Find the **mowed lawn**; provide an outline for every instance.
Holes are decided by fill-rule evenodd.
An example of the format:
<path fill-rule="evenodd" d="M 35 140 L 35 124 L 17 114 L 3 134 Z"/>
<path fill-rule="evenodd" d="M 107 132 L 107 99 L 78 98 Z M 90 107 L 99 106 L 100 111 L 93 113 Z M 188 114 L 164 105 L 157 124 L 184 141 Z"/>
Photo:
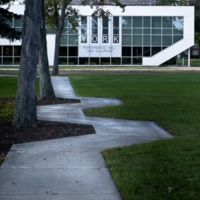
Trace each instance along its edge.
<path fill-rule="evenodd" d="M 123 199 L 124 200 L 186 200 L 200 200 L 200 74 L 189 72 L 172 73 L 133 74 L 125 75 L 120 74 L 98 75 L 71 75 L 70 79 L 76 93 L 81 96 L 110 97 L 115 97 L 123 100 L 124 105 L 113 106 L 102 108 L 84 110 L 87 115 L 138 120 L 142 120 L 155 121 L 169 132 L 175 136 L 173 139 L 163 140 L 151 143 L 134 145 L 127 147 L 110 149 L 103 152 L 110 170 Z"/>

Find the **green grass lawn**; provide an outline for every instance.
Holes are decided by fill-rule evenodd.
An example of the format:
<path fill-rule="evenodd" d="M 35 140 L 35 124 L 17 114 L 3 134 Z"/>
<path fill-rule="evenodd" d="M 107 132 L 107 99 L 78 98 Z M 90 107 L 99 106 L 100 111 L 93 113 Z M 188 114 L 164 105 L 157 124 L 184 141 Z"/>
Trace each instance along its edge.
<path fill-rule="evenodd" d="M 7 76 L 3 76 L 1 77 L 0 78 L 0 98 L 16 97 L 14 96 L 16 96 L 17 86 L 17 77 Z"/>
<path fill-rule="evenodd" d="M 70 80 L 75 89 L 76 93 L 81 96 L 114 97 L 119 98 L 124 101 L 124 105 L 112 106 L 102 108 L 85 110 L 85 113 L 89 115 L 137 120 L 147 120 L 154 121 L 166 129 L 176 137 L 173 139 L 163 140 L 146 144 L 134 145 L 127 147 L 110 149 L 103 152 L 106 161 L 123 199 L 124 200 L 200 200 L 200 194 L 200 117 L 200 73 L 181 73 L 167 73 L 137 74 L 123 75 L 119 74 L 111 75 L 71 75 Z M 0 97 L 14 97 L 16 93 L 17 81 L 17 77 L 0 77 Z M 7 117 L 9 118 L 9 113 L 13 108 L 8 105 L 8 111 L 2 110 L 7 108 L 4 104 L 0 109 L 2 114 L 8 113 Z"/>
<path fill-rule="evenodd" d="M 148 120 L 156 122 L 176 137 L 173 139 L 163 140 L 146 144 L 135 145 L 127 147 L 110 149 L 103 152 L 105 158 L 118 188 L 122 196 L 123 200 L 175 200 L 179 199 L 184 200 L 200 200 L 200 122 L 200 73 L 157 73 L 155 74 L 108 75 L 73 75 L 70 80 L 74 87 L 77 94 L 83 96 L 112 97 L 117 97 L 124 101 L 124 105 L 113 106 L 102 108 L 84 110 L 87 115 L 128 119 L 137 120 Z"/>
<path fill-rule="evenodd" d="M 0 98 L 5 98 L 14 97 L 16 96 L 17 88 L 17 84 L 18 78 L 15 76 L 1 76 L 0 79 Z M 14 103 L 0 103 L 0 120 L 11 120 L 13 116 L 14 107 Z M 37 92 L 39 92 L 39 82 L 37 82 Z"/>
<path fill-rule="evenodd" d="M 124 104 L 119 106 L 113 106 L 102 108 L 85 110 L 85 113 L 89 115 L 107 117 L 127 119 L 142 120 L 155 121 L 160 125 L 165 128 L 171 133 L 175 135 L 200 135 L 200 73 L 157 73 L 155 74 L 142 74 L 120 75 L 76 75 L 72 76 L 71 81 L 77 94 L 82 96 L 115 97 L 124 101 Z"/>

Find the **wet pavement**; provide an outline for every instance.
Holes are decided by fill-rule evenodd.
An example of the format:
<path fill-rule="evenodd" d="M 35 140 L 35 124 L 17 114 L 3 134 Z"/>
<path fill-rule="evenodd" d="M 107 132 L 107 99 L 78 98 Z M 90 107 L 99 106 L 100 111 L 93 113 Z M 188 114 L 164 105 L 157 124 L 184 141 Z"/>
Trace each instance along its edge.
<path fill-rule="evenodd" d="M 152 122 L 112 119 L 95 117 L 86 117 L 81 109 L 115 105 L 123 103 L 117 99 L 81 97 L 76 96 L 68 78 L 64 77 L 52 77 L 52 81 L 57 97 L 66 98 L 76 98 L 81 100 L 81 103 L 43 106 L 37 106 L 37 118 L 41 120 L 46 120 L 87 124 L 93 125 L 95 129 L 96 134 L 73 137 L 14 145 L 11 149 L 6 160 L 5 160 L 0 169 L 0 200 L 7 200 L 75 200 L 121 200 L 120 195 L 114 183 L 101 153 L 106 148 L 154 141 L 160 139 L 171 138 L 172 136 L 156 124 Z"/>

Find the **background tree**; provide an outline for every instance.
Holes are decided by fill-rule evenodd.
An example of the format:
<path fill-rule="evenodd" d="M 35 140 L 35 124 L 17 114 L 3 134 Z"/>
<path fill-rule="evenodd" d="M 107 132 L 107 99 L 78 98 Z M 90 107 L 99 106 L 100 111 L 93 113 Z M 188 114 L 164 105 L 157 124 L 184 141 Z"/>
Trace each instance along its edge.
<path fill-rule="evenodd" d="M 42 29 L 45 27 L 44 18 L 43 0 L 25 0 L 25 8 L 23 29 L 22 34 L 22 38 L 21 57 L 19 74 L 18 85 L 15 110 L 13 120 L 13 126 L 18 127 L 37 127 L 36 112 L 36 87 L 35 89 L 36 81 L 36 75 L 39 53 L 40 51 L 40 60 L 43 54 L 42 52 L 46 52 L 44 45 L 40 46 L 41 41 L 44 40 L 41 38 L 45 35 L 45 31 Z"/>
<path fill-rule="evenodd" d="M 190 4 L 189 2 L 190 5 L 195 7 L 195 38 L 196 42 L 200 45 L 200 37 L 199 39 L 200 35 L 200 1 L 198 0 L 190 0 Z"/>
<path fill-rule="evenodd" d="M 49 71 L 49 65 L 47 51 L 47 47 L 46 32 L 45 13 L 44 4 L 44 0 L 40 0 L 42 1 L 42 15 L 40 33 L 40 38 L 39 57 L 39 66 L 40 84 L 40 99 L 51 99 L 55 98 L 55 95 L 52 84 Z"/>
<path fill-rule="evenodd" d="M 188 5 L 196 7 L 195 8 L 195 41 L 200 47 L 200 0 L 158 0 L 156 4 L 159 5 L 169 5 L 180 6 L 184 6 Z"/>
<path fill-rule="evenodd" d="M 175 6 L 183 6 L 188 5 L 189 0 L 157 0 L 156 5 L 160 5 Z"/>
<path fill-rule="evenodd" d="M 59 73 L 59 67 L 58 69 L 59 62 L 59 57 L 60 41 L 62 33 L 64 28 L 65 20 L 67 17 L 67 21 L 71 24 L 72 28 L 76 28 L 78 25 L 78 21 L 77 19 L 79 15 L 79 13 L 77 9 L 73 8 L 72 4 L 72 0 L 45 0 L 46 14 L 47 24 L 56 31 L 55 45 L 54 60 L 54 64 L 52 74 L 54 75 L 58 75 Z M 94 11 L 93 15 L 100 17 L 107 16 L 110 14 L 109 10 L 104 10 L 101 6 L 108 4 L 113 4 L 113 3 L 117 6 L 121 7 L 123 9 L 125 8 L 125 4 L 124 6 L 119 0 L 112 0 L 108 1 L 102 0 L 82 0 L 81 3 L 83 5 L 90 5 L 92 9 L 94 7 L 95 7 L 95 11 Z"/>
<path fill-rule="evenodd" d="M 22 38 L 21 57 L 19 73 L 18 86 L 17 94 L 16 99 L 16 104 L 13 121 L 13 125 L 16 127 L 37 127 L 36 118 L 36 73 L 38 61 L 38 57 L 40 38 L 40 31 L 42 15 L 42 0 L 26 0 L 25 3 L 24 24 L 23 25 Z"/>
<path fill-rule="evenodd" d="M 13 18 L 13 17 L 17 18 L 21 17 L 20 16 L 9 11 L 10 2 L 13 0 L 0 0 L 0 6 L 5 5 L 6 3 L 7 7 L 8 8 L 4 8 L 0 7 L 0 38 L 5 38 L 11 41 L 18 40 L 16 39 L 21 39 L 21 32 L 17 31 L 13 28 L 12 29 L 10 21 L 11 22 Z"/>

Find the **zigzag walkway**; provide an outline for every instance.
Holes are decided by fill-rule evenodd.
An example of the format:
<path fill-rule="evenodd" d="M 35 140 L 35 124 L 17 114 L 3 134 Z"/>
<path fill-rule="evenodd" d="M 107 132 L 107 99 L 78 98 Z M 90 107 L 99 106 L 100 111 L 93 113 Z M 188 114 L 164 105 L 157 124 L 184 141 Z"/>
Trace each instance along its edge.
<path fill-rule="evenodd" d="M 170 138 L 172 136 L 153 122 L 144 122 L 127 120 L 111 119 L 85 116 L 81 109 L 87 108 L 100 107 L 110 105 L 115 105 L 123 103 L 117 99 L 95 98 L 91 98 L 77 97 L 74 92 L 68 79 L 64 77 L 52 77 L 53 86 L 58 97 L 67 98 L 77 98 L 81 100 L 80 104 L 69 104 L 42 106 L 37 107 L 38 119 L 45 120 L 90 124 L 94 126 L 97 134 L 51 140 L 14 145 L 11 149 L 6 160 L 2 165 L 0 171 L 0 200 L 80 200 L 122 200 L 103 159 L 101 151 L 107 148 L 113 147 L 153 141 L 163 138 Z"/>

